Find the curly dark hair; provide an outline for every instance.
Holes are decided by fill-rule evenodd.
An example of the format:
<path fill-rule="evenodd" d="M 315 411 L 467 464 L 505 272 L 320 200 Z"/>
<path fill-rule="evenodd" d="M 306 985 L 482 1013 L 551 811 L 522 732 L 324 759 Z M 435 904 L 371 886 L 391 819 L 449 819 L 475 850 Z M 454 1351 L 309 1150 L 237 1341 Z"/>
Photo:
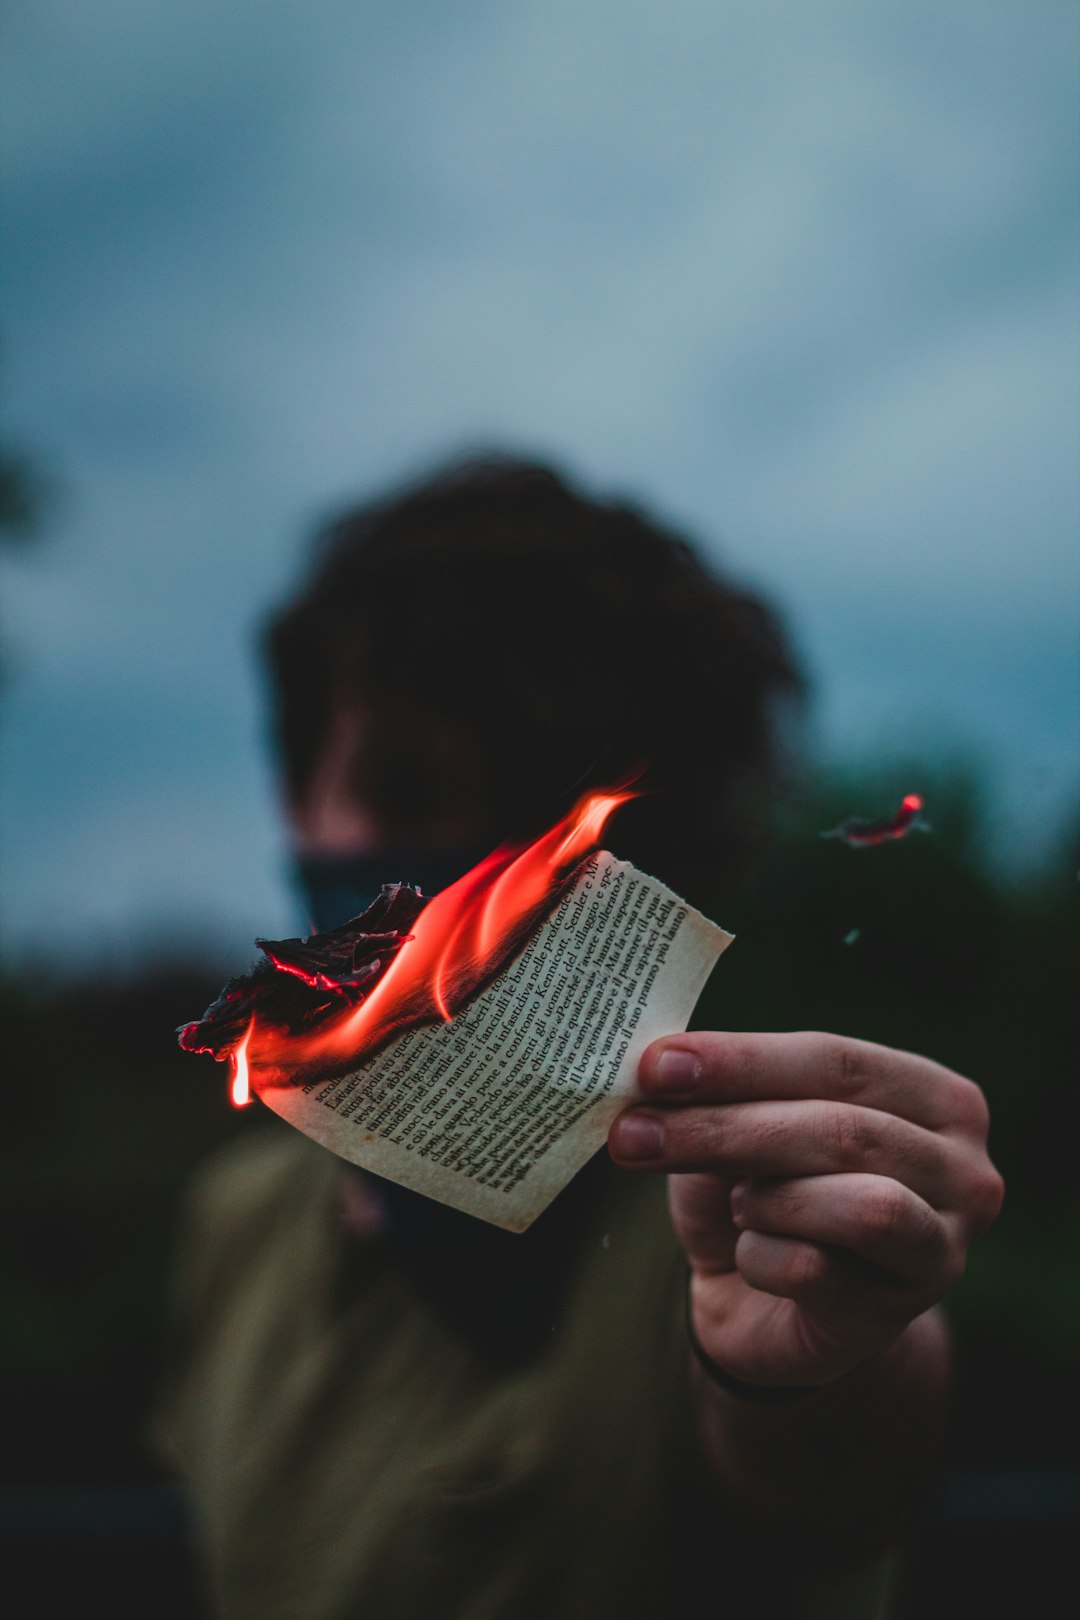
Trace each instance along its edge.
<path fill-rule="evenodd" d="M 501 457 L 462 461 L 415 485 L 337 517 L 317 536 L 313 569 L 302 591 L 271 621 L 265 644 L 272 680 L 273 717 L 289 795 L 298 803 L 309 786 L 339 704 L 361 706 L 366 736 L 349 773 L 357 796 L 401 842 L 464 792 L 491 843 L 530 838 L 560 815 L 586 787 L 617 784 L 640 772 L 645 797 L 620 811 L 605 842 L 688 893 L 734 876 L 761 835 L 779 766 L 777 700 L 801 696 L 803 682 L 777 617 L 761 600 L 711 572 L 686 542 L 628 503 L 588 498 L 547 466 Z"/>

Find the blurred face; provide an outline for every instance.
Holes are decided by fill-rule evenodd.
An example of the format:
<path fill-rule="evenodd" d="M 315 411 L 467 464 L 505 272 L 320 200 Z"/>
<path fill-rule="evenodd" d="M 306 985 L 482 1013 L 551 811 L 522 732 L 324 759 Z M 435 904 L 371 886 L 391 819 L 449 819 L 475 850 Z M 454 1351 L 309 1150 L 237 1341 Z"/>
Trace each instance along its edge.
<path fill-rule="evenodd" d="M 363 750 L 367 729 L 365 718 L 358 709 L 339 707 L 331 724 L 325 748 L 302 798 L 288 803 L 287 816 L 294 849 L 315 854 L 366 853 L 377 850 L 380 840 L 380 826 L 371 809 L 358 799 L 353 786 L 354 762 Z"/>
<path fill-rule="evenodd" d="M 340 707 L 305 794 L 286 808 L 293 850 L 294 879 L 300 892 L 307 932 L 324 932 L 356 916 L 375 898 L 384 883 L 403 881 L 431 896 L 476 864 L 491 848 L 486 819 L 478 807 L 468 746 L 458 748 L 435 714 L 391 717 L 391 770 L 401 813 L 394 815 L 395 792 L 385 794 L 379 805 L 364 790 L 365 779 L 380 772 L 380 734 L 370 714 L 358 706 Z M 407 768 L 393 773 L 392 764 L 404 755 Z"/>
<path fill-rule="evenodd" d="M 473 727 L 453 724 L 428 707 L 397 699 L 377 712 L 359 703 L 340 704 L 329 728 L 326 744 L 305 793 L 286 809 L 295 850 L 314 854 L 375 853 L 381 849 L 449 850 L 464 845 L 484 844 L 490 835 L 485 809 L 479 748 Z"/>

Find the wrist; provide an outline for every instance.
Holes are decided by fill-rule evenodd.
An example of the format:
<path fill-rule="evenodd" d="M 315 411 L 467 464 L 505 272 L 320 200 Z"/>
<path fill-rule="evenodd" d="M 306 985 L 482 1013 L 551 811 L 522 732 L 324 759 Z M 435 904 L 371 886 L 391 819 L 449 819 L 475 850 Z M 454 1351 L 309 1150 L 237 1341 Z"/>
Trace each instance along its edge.
<path fill-rule="evenodd" d="M 691 1285 L 692 1273 L 688 1273 L 686 1297 L 686 1328 L 690 1348 L 697 1364 L 710 1384 L 741 1401 L 750 1404 L 782 1404 L 802 1401 L 818 1392 L 820 1385 L 781 1386 L 759 1385 L 747 1382 L 734 1376 L 713 1359 L 701 1344 L 694 1327 Z"/>

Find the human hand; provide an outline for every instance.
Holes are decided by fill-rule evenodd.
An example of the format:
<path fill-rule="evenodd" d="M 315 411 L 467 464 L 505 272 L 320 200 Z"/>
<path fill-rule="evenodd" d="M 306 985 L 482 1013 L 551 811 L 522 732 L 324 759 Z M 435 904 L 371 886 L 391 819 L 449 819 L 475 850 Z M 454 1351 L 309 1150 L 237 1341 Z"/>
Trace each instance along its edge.
<path fill-rule="evenodd" d="M 926 1058 L 853 1039 L 817 1033 L 763 1034 L 694 1033 L 655 1041 L 642 1056 L 638 1083 L 647 1100 L 619 1114 L 608 1136 L 611 1155 L 624 1168 L 668 1173 L 672 1219 L 691 1266 L 691 1319 L 701 1347 L 723 1370 L 742 1382 L 773 1387 L 818 1385 L 834 1381 L 890 1344 L 949 1291 L 962 1275 L 970 1243 L 997 1217 L 1004 1186 L 987 1153 L 988 1109 L 978 1086 Z"/>

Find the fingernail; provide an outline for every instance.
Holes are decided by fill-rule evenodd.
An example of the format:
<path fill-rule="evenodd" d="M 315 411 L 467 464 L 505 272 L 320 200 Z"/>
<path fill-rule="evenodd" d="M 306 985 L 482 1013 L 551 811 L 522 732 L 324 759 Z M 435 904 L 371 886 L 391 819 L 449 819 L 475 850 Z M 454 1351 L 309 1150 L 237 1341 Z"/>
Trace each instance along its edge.
<path fill-rule="evenodd" d="M 654 1063 L 652 1073 L 652 1090 L 671 1093 L 692 1091 L 698 1082 L 700 1071 L 699 1059 L 688 1050 L 676 1048 L 665 1048 Z"/>
<path fill-rule="evenodd" d="M 652 1115 L 630 1114 L 620 1119 L 615 1128 L 615 1146 L 619 1157 L 629 1159 L 649 1159 L 658 1157 L 663 1149 L 664 1131 L 661 1121 Z"/>
<path fill-rule="evenodd" d="M 743 1182 L 737 1182 L 731 1187 L 729 1196 L 731 1213 L 733 1221 L 737 1226 L 742 1222 L 747 1193 L 747 1184 Z"/>

